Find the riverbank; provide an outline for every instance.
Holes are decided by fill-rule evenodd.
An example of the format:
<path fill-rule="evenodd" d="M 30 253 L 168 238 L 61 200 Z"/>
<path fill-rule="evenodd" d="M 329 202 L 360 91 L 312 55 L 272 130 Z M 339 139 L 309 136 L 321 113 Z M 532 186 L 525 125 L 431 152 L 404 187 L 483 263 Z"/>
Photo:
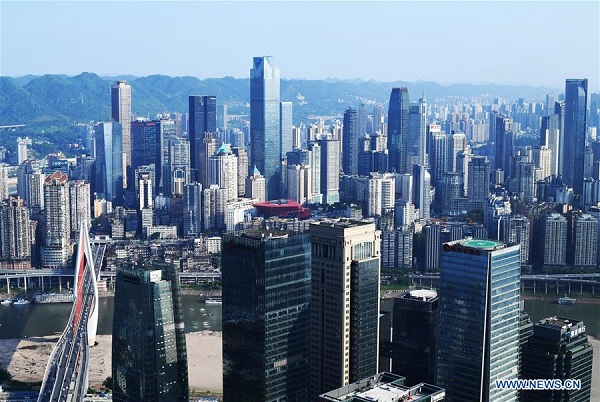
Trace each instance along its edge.
<path fill-rule="evenodd" d="M 191 391 L 201 392 L 222 393 L 223 386 L 222 379 L 222 337 L 220 332 L 210 331 L 201 331 L 186 334 L 186 338 L 188 362 L 188 380 Z M 0 340 L 0 369 L 5 369 L 12 375 L 14 380 L 25 382 L 38 382 L 42 381 L 48 359 L 57 340 L 58 336 L 49 336 L 23 339 L 8 339 Z M 112 335 L 99 335 L 95 338 L 98 344 L 90 349 L 90 358 L 89 385 L 93 388 L 100 388 L 104 380 L 111 375 Z"/>
<path fill-rule="evenodd" d="M 520 295 L 522 300 L 541 300 L 551 302 L 557 302 L 558 297 L 562 297 L 565 295 L 547 294 L 537 294 L 521 292 Z M 576 303 L 591 304 L 600 304 L 600 295 L 595 296 L 587 294 L 582 295 L 576 294 L 572 294 L 568 296 L 576 299 Z"/>

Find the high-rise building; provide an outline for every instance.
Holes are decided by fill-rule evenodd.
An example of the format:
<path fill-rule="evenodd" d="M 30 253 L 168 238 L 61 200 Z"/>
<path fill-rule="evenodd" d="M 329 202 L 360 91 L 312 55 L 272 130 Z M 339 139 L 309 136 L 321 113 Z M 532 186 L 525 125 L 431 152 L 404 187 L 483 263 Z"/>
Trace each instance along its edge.
<path fill-rule="evenodd" d="M 321 179 L 320 188 L 320 192 L 323 196 L 323 203 L 330 205 L 340 201 L 339 191 L 340 185 L 340 157 L 339 140 L 330 138 L 323 138 L 317 141 L 321 149 L 321 160 L 320 175 Z"/>
<path fill-rule="evenodd" d="M 202 233 L 202 204 L 201 200 L 202 194 L 202 185 L 199 183 L 191 183 L 183 186 L 183 237 L 189 237 L 187 236 L 196 237 Z"/>
<path fill-rule="evenodd" d="M 62 268 L 66 267 L 71 254 L 70 235 L 71 226 L 70 217 L 70 207 L 68 185 L 68 179 L 66 175 L 60 171 L 56 171 L 45 179 L 44 188 L 44 200 L 45 236 L 42 251 L 42 266 L 52 268 Z"/>
<path fill-rule="evenodd" d="M 29 137 L 23 138 L 18 137 L 20 138 L 17 138 L 17 162 L 19 165 L 28 159 L 28 146 L 32 145 L 32 141 Z"/>
<path fill-rule="evenodd" d="M 587 214 L 575 215 L 573 228 L 574 236 L 572 247 L 573 251 L 573 265 L 578 266 L 586 266 L 595 267 L 597 258 L 598 234 L 598 220 L 591 215 Z"/>
<path fill-rule="evenodd" d="M 218 104 L 217 107 L 217 128 L 223 132 L 227 132 L 228 126 L 228 106 L 223 104 Z"/>
<path fill-rule="evenodd" d="M 281 140 L 280 145 L 281 147 L 280 158 L 283 159 L 286 157 L 286 152 L 293 150 L 293 135 L 292 130 L 293 126 L 292 113 L 292 102 L 280 102 L 280 126 Z"/>
<path fill-rule="evenodd" d="M 564 139 L 563 166 L 562 173 L 565 184 L 573 189 L 574 194 L 578 195 L 582 195 L 583 191 L 584 167 L 584 157 L 586 145 L 586 124 L 588 79 L 566 79 L 564 114 L 564 124 L 563 135 Z"/>
<path fill-rule="evenodd" d="M 472 156 L 468 164 L 468 178 L 467 193 L 470 204 L 470 208 L 474 210 L 482 210 L 489 193 L 489 186 L 490 166 L 487 157 L 483 156 Z"/>
<path fill-rule="evenodd" d="M 432 124 L 428 128 L 429 136 L 429 157 L 430 161 L 429 165 L 431 169 L 431 180 L 434 186 L 438 186 L 438 184 L 442 179 L 443 174 L 448 171 L 447 166 L 447 160 L 448 162 L 447 154 L 448 148 L 447 144 L 448 136 L 441 130 L 441 126 Z"/>
<path fill-rule="evenodd" d="M 420 289 L 411 291 L 399 297 L 394 298 L 393 312 L 392 349 L 392 372 L 406 377 L 407 383 L 411 386 L 421 382 L 434 383 L 435 377 L 437 337 L 438 325 L 438 296 L 435 290 Z"/>
<path fill-rule="evenodd" d="M 161 163 L 162 161 L 162 140 L 160 137 L 160 121 L 137 120 L 131 123 L 131 147 L 132 151 L 131 160 L 131 171 L 133 172 L 141 166 L 146 166 L 151 164 L 155 165 L 155 171 L 157 175 L 162 169 Z M 128 185 L 128 190 L 135 187 L 134 179 L 132 176 Z M 158 180 L 154 180 L 155 192 L 158 193 Z"/>
<path fill-rule="evenodd" d="M 193 179 L 199 182 L 202 182 L 201 178 L 207 174 L 205 169 L 208 164 L 207 158 L 213 153 L 206 155 L 203 150 L 203 141 L 207 133 L 214 135 L 216 132 L 216 122 L 217 118 L 216 105 L 216 96 L 201 96 L 195 95 L 189 97 L 189 133 L 188 137 L 190 142 L 190 163 L 193 174 Z M 202 164 L 203 159 L 206 165 Z"/>
<path fill-rule="evenodd" d="M 586 402 L 591 400 L 591 390 L 593 349 L 585 333 L 585 326 L 582 321 L 561 317 L 552 317 L 541 320 L 533 326 L 533 335 L 529 337 L 523 349 L 522 364 L 522 379 L 536 379 L 561 380 L 574 379 L 580 381 L 580 390 L 566 390 L 559 389 L 522 391 L 520 400 L 524 402 L 552 402 L 557 401 Z"/>
<path fill-rule="evenodd" d="M 561 138 L 561 133 L 559 127 L 559 115 L 554 113 L 552 108 L 552 114 L 543 117 L 541 122 L 540 135 L 540 146 L 546 146 L 550 153 L 550 174 L 557 175 L 559 171 L 560 150 Z"/>
<path fill-rule="evenodd" d="M 440 262 L 441 236 L 442 226 L 438 223 L 432 223 L 425 226 L 425 239 L 426 243 L 424 267 L 426 271 L 436 270 L 440 270 Z"/>
<path fill-rule="evenodd" d="M 403 173 L 410 172 L 407 165 L 408 141 L 408 125 L 409 103 L 410 103 L 408 90 L 405 86 L 400 88 L 393 88 L 390 97 L 388 115 L 388 135 L 387 135 L 389 155 L 389 168 L 394 170 L 399 173 Z"/>
<path fill-rule="evenodd" d="M 295 201 L 301 204 L 307 204 L 311 202 L 312 188 L 312 172 L 310 166 L 302 164 L 294 164 L 292 165 L 288 165 L 286 170 L 287 178 L 287 198 Z"/>
<path fill-rule="evenodd" d="M 543 261 L 543 265 L 566 265 L 567 229 L 567 221 L 565 217 L 559 214 L 554 213 L 544 217 L 541 221 L 541 232 L 544 246 Z"/>
<path fill-rule="evenodd" d="M 123 177 L 124 173 L 123 169 L 122 134 L 122 125 L 116 122 L 106 122 L 97 124 L 95 128 L 96 146 L 96 187 L 95 192 L 102 198 L 112 202 L 114 206 L 119 206 L 123 204 Z"/>
<path fill-rule="evenodd" d="M 311 297 L 311 270 L 310 242 L 308 234 L 288 233 L 261 230 L 231 233 L 224 236 L 222 244 L 223 288 L 223 378 L 224 401 L 273 401 L 284 400 L 307 401 L 310 381 L 309 363 L 310 351 L 310 325 L 309 304 Z"/>
<path fill-rule="evenodd" d="M 168 142 L 169 155 L 168 156 L 168 163 L 165 165 L 166 169 L 163 169 L 163 190 L 165 195 L 179 195 L 183 194 L 183 187 L 191 181 L 190 150 L 190 143 L 186 140 L 178 138 L 171 138 Z"/>
<path fill-rule="evenodd" d="M 419 218 L 426 220 L 430 218 L 431 196 L 431 177 L 427 168 L 425 165 L 415 165 L 413 168 L 413 181 L 414 185 L 413 192 L 413 203 L 419 212 Z"/>
<path fill-rule="evenodd" d="M 203 190 L 203 195 L 202 199 L 203 205 L 202 219 L 203 229 L 210 231 L 223 230 L 225 227 L 225 212 L 227 204 L 227 200 L 228 192 L 226 188 L 221 188 L 217 185 L 212 185 Z"/>
<path fill-rule="evenodd" d="M 31 237 L 29 209 L 21 198 L 14 198 L 12 197 L 0 203 L 0 266 L 3 268 L 16 268 L 21 266 L 22 261 L 24 264 L 23 268 L 30 268 L 29 262 L 31 255 L 31 245 L 32 241 Z"/>
<path fill-rule="evenodd" d="M 514 136 L 513 131 L 513 122 L 512 118 L 501 115 L 494 115 L 495 123 L 494 139 L 495 143 L 494 166 L 495 170 L 501 169 L 504 173 L 505 178 L 511 177 L 511 158 L 513 151 Z"/>
<path fill-rule="evenodd" d="M 312 250 L 311 349 L 311 383 L 313 396 L 348 384 L 376 373 L 378 365 L 379 291 L 381 234 L 372 222 L 336 220 L 311 223 L 310 228 Z"/>
<path fill-rule="evenodd" d="M 455 133 L 448 136 L 447 141 L 447 158 L 446 167 L 447 171 L 452 172 L 457 172 L 461 171 L 457 164 L 458 157 L 460 152 L 464 151 L 466 147 L 466 137 L 464 133 Z"/>
<path fill-rule="evenodd" d="M 113 400 L 122 402 L 131 401 L 187 401 L 189 392 L 188 381 L 187 354 L 182 307 L 177 272 L 172 264 L 149 264 L 119 267 L 117 271 L 114 306 L 112 340 L 112 360 Z"/>
<path fill-rule="evenodd" d="M 238 196 L 238 163 L 237 158 L 231 149 L 230 144 L 222 144 L 209 159 L 209 167 L 208 171 L 209 177 L 209 186 L 215 184 L 227 191 L 227 201 L 233 200 L 237 200 Z"/>
<path fill-rule="evenodd" d="M 367 196 L 367 212 L 368 216 L 382 216 L 385 214 L 394 210 L 395 202 L 395 177 L 391 174 L 372 173 L 371 177 L 368 181 Z"/>
<path fill-rule="evenodd" d="M 396 269 L 400 272 L 408 272 L 412 269 L 413 249 L 413 235 L 412 230 L 395 230 L 393 231 L 386 231 L 382 232 L 381 259 L 381 265 L 382 269 Z"/>
<path fill-rule="evenodd" d="M 127 184 L 126 179 L 127 167 L 131 165 L 131 159 L 132 155 L 131 148 L 131 122 L 132 118 L 131 103 L 131 86 L 124 81 L 117 81 L 111 88 L 111 120 L 121 124 L 121 136 L 117 139 L 121 141 L 120 147 L 122 154 L 122 164 L 120 169 L 123 173 L 123 188 Z"/>
<path fill-rule="evenodd" d="M 87 230 L 91 230 L 91 203 L 90 184 L 82 180 L 77 180 L 69 182 L 70 204 L 71 237 L 75 238 L 82 223 L 85 223 Z"/>
<path fill-rule="evenodd" d="M 8 174 L 8 166 L 3 164 L 0 164 L 0 201 L 7 199 L 9 195 Z"/>
<path fill-rule="evenodd" d="M 312 193 L 310 197 L 310 203 L 322 204 L 321 183 L 321 148 L 318 142 L 313 142 L 309 144 L 309 165 L 311 169 L 311 173 L 312 181 L 311 183 Z"/>
<path fill-rule="evenodd" d="M 520 262 L 526 265 L 529 261 L 530 239 L 530 221 L 528 217 L 520 215 L 509 215 L 507 216 L 498 216 L 498 235 L 497 239 L 507 244 L 520 244 Z"/>
<path fill-rule="evenodd" d="M 245 196 L 248 198 L 257 199 L 259 203 L 266 201 L 265 186 L 265 180 L 255 165 L 250 175 L 246 178 L 245 185 Z"/>
<path fill-rule="evenodd" d="M 245 181 L 248 176 L 249 170 L 249 164 L 248 155 L 244 146 L 232 146 L 231 150 L 237 158 L 238 168 L 237 166 L 238 176 L 238 196 L 245 196 Z"/>
<path fill-rule="evenodd" d="M 517 389 L 503 389 L 496 387 L 495 379 L 516 379 L 518 374 L 520 279 L 519 246 L 508 246 L 496 241 L 466 239 L 443 244 L 439 309 L 439 333 L 437 347 L 437 385 L 446 389 L 446 400 L 450 402 L 472 400 L 487 402 L 494 401 L 517 401 Z"/>
<path fill-rule="evenodd" d="M 344 115 L 342 137 L 342 170 L 347 175 L 358 175 L 358 164 L 359 144 L 360 136 L 358 124 L 358 112 L 354 109 L 350 108 L 345 111 Z"/>
<path fill-rule="evenodd" d="M 250 72 L 250 153 L 252 165 L 257 167 L 262 173 L 265 179 L 267 199 L 275 199 L 279 198 L 281 179 L 280 104 L 280 70 L 274 66 L 272 57 L 265 56 L 253 58 L 253 67 Z"/>

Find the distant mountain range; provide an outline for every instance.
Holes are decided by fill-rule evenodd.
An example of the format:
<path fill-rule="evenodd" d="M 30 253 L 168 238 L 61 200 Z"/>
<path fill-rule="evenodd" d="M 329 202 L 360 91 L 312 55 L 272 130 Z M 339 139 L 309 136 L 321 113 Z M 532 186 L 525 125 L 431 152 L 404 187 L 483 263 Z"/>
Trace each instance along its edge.
<path fill-rule="evenodd" d="M 12 77 L 0 77 L 0 125 L 25 124 L 38 127 L 68 123 L 107 120 L 110 115 L 110 85 L 117 79 L 125 78 L 132 87 L 132 110 L 135 115 L 153 117 L 158 113 L 169 112 L 185 112 L 188 107 L 188 96 L 198 94 L 217 95 L 217 103 L 228 105 L 229 114 L 249 114 L 249 80 L 230 77 L 202 79 L 191 77 L 173 77 L 161 75 L 142 77 L 129 76 L 113 77 L 101 77 L 93 73 L 86 72 L 77 76 L 55 75 Z M 432 82 L 384 82 L 353 80 L 328 79 L 324 80 L 313 80 L 281 79 L 281 101 L 293 101 L 294 124 L 300 121 L 310 122 L 316 116 L 339 116 L 349 107 L 358 107 L 360 103 L 382 103 L 385 111 L 392 87 L 407 86 L 412 100 L 417 100 L 425 90 L 428 99 L 450 96 L 468 97 L 485 95 L 515 99 L 544 100 L 547 93 L 560 93 L 559 89 L 524 86 L 456 84 L 445 86 Z"/>

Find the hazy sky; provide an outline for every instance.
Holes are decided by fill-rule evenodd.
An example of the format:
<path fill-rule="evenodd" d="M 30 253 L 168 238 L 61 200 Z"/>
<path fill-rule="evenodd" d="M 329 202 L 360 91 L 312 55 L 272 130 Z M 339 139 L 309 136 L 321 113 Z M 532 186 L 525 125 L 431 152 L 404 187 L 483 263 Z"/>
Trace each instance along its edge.
<path fill-rule="evenodd" d="M 29 74 L 64 73 L 72 76 L 87 70 L 102 75 L 130 74 L 135 75 L 165 74 L 174 76 L 189 75 L 201 78 L 231 76 L 248 78 L 252 56 L 273 55 L 283 78 L 359 78 L 383 81 L 404 80 L 409 81 L 422 80 L 452 83 L 462 82 L 542 85 L 563 89 L 565 78 L 588 77 L 591 90 L 598 91 L 600 70 L 600 2 L 509 2 L 473 1 L 415 2 L 398 1 L 378 2 L 206 2 L 200 1 L 164 2 L 36 2 L 0 0 L 0 75 L 19 76 Z"/>

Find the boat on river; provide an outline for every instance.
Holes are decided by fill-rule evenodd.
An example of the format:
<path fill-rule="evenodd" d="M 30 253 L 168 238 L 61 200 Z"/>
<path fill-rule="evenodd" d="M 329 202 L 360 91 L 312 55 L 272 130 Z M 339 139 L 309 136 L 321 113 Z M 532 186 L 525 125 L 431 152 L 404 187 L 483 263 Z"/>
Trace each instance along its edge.
<path fill-rule="evenodd" d="M 576 301 L 576 299 L 565 296 L 566 297 L 562 297 L 557 300 L 557 303 L 561 305 L 574 305 Z"/>

